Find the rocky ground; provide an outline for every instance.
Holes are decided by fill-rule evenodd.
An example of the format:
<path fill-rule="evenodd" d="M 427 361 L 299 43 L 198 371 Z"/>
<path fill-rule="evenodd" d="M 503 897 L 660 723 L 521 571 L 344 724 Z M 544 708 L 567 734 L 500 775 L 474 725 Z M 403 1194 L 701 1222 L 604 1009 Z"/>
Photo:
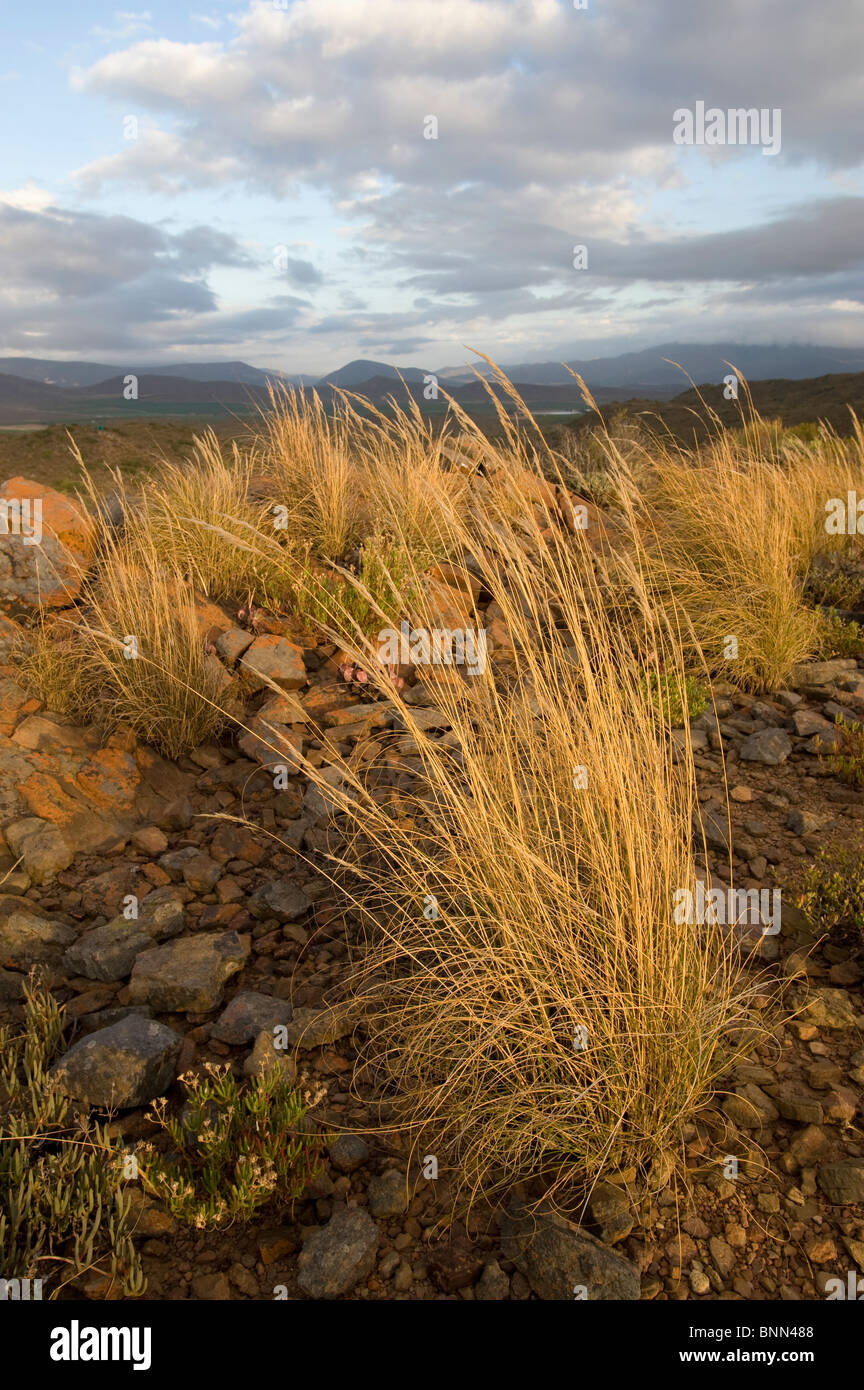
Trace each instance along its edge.
<path fill-rule="evenodd" d="M 42 707 L 20 685 L 13 649 L 18 626 L 7 618 L 0 633 L 0 823 L 6 847 L 0 874 L 0 1021 L 19 1022 L 22 980 L 33 965 L 45 966 L 70 1026 L 58 1073 L 72 1096 L 114 1110 L 116 1130 L 131 1144 L 152 1134 L 144 1109 L 182 1073 L 208 1062 L 229 1063 L 246 1076 L 269 1064 L 273 1024 L 286 1024 L 299 1080 L 314 1102 L 313 1117 L 332 1135 L 325 1170 L 288 1218 L 284 1213 L 218 1234 L 190 1234 L 154 1201 L 136 1196 L 136 1234 L 152 1298 L 206 1300 L 340 1297 L 402 1300 L 571 1298 L 580 1284 L 607 1298 L 800 1300 L 824 1297 L 826 1280 L 864 1269 L 864 1146 L 859 1125 L 864 1069 L 864 968 L 859 938 L 817 940 L 795 902 L 803 872 L 820 848 L 863 849 L 864 794 L 837 775 L 830 758 L 835 716 L 864 717 L 864 663 L 850 658 L 800 667 L 793 688 L 761 700 L 715 685 L 716 709 L 692 725 L 711 878 L 783 891 L 782 932 L 758 938 L 749 969 L 761 975 L 762 1004 L 771 1018 L 767 1041 L 727 1079 L 722 1120 L 705 1115 L 685 1131 L 687 1179 L 655 1172 L 651 1195 L 627 1172 L 595 1188 L 578 1227 L 542 1209 L 531 1241 L 521 1205 L 536 1195 L 527 1187 L 498 1207 L 477 1203 L 466 1218 L 456 1213 L 446 1167 L 429 1180 L 389 1122 L 388 1095 L 370 1063 L 355 1069 L 365 1030 L 341 995 L 351 940 L 322 859 L 332 834 L 330 809 L 319 791 L 295 774 L 275 785 L 257 714 L 320 766 L 337 755 L 380 764 L 379 786 L 394 797 L 410 787 L 419 763 L 391 705 L 351 691 L 339 678 L 337 652 L 245 626 L 233 614 L 202 603 L 202 630 L 231 678 L 246 679 L 252 733 L 224 738 L 170 764 L 120 729 L 107 739 Z M 437 738 L 449 736 L 430 685 L 417 684 L 409 698 Z M 75 1292 L 104 1297 L 105 1280 L 93 1274 Z M 725 815 L 723 758 L 731 794 L 731 847 Z M 257 677 L 264 670 L 284 693 L 277 697 Z M 131 894 L 139 903 L 137 919 L 122 915 Z"/>

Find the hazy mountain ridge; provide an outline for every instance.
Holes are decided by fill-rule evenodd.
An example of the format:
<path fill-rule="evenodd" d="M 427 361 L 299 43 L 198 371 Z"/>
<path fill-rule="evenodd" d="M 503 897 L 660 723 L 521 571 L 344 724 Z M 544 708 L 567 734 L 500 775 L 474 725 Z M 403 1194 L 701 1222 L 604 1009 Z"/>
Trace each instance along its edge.
<path fill-rule="evenodd" d="M 430 411 L 443 411 L 448 394 L 465 407 L 485 406 L 489 400 L 484 382 L 492 370 L 482 361 L 480 375 L 452 367 L 428 372 L 416 367 L 403 368 L 369 359 L 356 359 L 323 377 L 281 374 L 278 370 L 258 369 L 243 362 L 185 363 L 138 369 L 77 361 L 53 362 L 48 359 L 0 357 L 0 425 L 107 417 L 128 412 L 206 414 L 210 411 L 253 410 L 268 404 L 271 385 L 281 383 L 316 392 L 327 402 L 340 390 L 354 391 L 378 405 L 408 396 Z M 864 370 L 864 350 L 836 347 L 672 343 L 617 356 L 570 362 L 571 371 L 556 363 L 528 363 L 505 368 L 528 406 L 540 411 L 581 413 L 585 407 L 574 372 L 581 375 L 601 406 L 620 401 L 642 409 L 649 402 L 669 402 L 690 388 L 689 376 L 673 363 L 679 362 L 695 383 L 708 390 L 720 386 L 731 362 L 753 383 L 827 382 L 833 410 L 836 394 Z M 817 418 L 820 393 L 814 386 L 801 404 L 808 418 Z M 128 401 L 125 392 L 130 375 L 137 379 L 137 396 Z M 438 396 L 431 399 L 426 395 L 432 378 L 438 383 Z"/>

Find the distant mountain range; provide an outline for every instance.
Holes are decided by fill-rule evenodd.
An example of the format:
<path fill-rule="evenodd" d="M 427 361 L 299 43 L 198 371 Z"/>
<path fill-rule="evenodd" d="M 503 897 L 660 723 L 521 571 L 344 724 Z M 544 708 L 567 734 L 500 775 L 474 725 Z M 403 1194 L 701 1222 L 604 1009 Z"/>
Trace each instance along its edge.
<path fill-rule="evenodd" d="M 170 414 L 247 413 L 267 403 L 270 384 L 280 382 L 331 397 L 340 389 L 356 391 L 377 404 L 406 391 L 424 408 L 433 411 L 446 409 L 445 392 L 465 406 L 482 407 L 487 398 L 479 375 L 464 367 L 404 368 L 373 360 L 359 358 L 324 376 L 258 368 L 238 361 L 141 366 L 17 357 L 0 358 L 0 424 L 109 418 L 125 414 Z M 528 405 L 541 412 L 576 413 L 585 408 L 573 372 L 580 374 L 601 404 L 629 398 L 668 400 L 688 387 L 687 375 L 697 384 L 719 386 L 732 363 L 750 380 L 795 380 L 864 371 L 864 349 L 801 345 L 779 346 L 734 343 L 694 344 L 672 342 L 618 356 L 557 362 L 502 364 Z M 136 401 L 124 400 L 125 378 L 135 375 L 139 390 Z M 434 376 L 442 392 L 437 402 L 427 400 L 423 387 Z M 481 378 L 490 376 L 491 370 L 481 358 L 477 369 Z"/>

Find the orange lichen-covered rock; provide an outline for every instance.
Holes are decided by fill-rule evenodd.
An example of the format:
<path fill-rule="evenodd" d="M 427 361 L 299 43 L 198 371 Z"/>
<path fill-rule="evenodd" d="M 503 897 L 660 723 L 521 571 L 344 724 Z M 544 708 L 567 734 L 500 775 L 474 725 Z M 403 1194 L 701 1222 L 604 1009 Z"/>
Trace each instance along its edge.
<path fill-rule="evenodd" d="M 79 503 L 44 484 L 16 476 L 0 485 L 0 604 L 10 612 L 27 612 L 42 608 L 61 607 L 73 602 L 80 592 L 82 581 L 93 557 L 95 541 L 93 523 Z"/>

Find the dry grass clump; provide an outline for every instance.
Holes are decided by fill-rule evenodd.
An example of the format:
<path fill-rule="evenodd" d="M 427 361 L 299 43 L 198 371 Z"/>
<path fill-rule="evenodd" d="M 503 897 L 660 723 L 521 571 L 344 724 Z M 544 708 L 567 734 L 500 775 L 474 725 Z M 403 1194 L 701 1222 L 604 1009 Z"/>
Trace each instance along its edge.
<path fill-rule="evenodd" d="M 225 529 L 243 540 L 250 534 L 274 535 L 276 517 L 264 502 L 252 500 L 253 458 L 250 453 L 241 454 L 235 441 L 231 459 L 226 461 L 215 433 L 210 429 L 196 441 L 191 461 L 175 462 L 165 461 L 154 475 L 147 496 L 146 520 L 158 555 L 172 569 L 183 574 L 192 585 L 208 596 L 239 598 L 251 593 L 266 596 L 272 588 L 276 573 L 266 554 L 225 542 Z"/>
<path fill-rule="evenodd" d="M 745 689 L 770 691 L 783 684 L 796 664 L 807 660 L 817 650 L 820 619 L 804 602 L 805 568 L 802 564 L 803 515 L 795 465 L 782 466 L 736 449 L 730 435 L 720 436 L 697 456 L 657 444 L 645 493 L 655 526 L 656 542 L 650 553 L 650 572 L 661 596 L 686 618 L 685 646 L 702 651 L 711 671 L 720 672 Z"/>
<path fill-rule="evenodd" d="M 856 420 L 852 437 L 844 440 L 826 425 L 807 424 L 786 430 L 779 421 L 759 418 L 748 401 L 738 431 L 718 431 L 696 454 L 656 437 L 646 448 L 645 467 L 640 474 L 641 490 L 656 542 L 651 549 L 651 575 L 658 588 L 686 619 L 692 643 L 701 649 L 710 668 L 747 689 L 769 691 L 783 684 L 795 665 L 817 654 L 824 642 L 823 621 L 809 603 L 844 606 L 864 590 L 864 546 L 859 535 L 833 534 L 828 524 L 834 499 L 845 499 L 861 478 L 864 436 Z"/>
<path fill-rule="evenodd" d="M 330 560 L 345 559 L 365 530 L 365 508 L 351 432 L 351 413 L 342 409 L 328 414 L 317 393 L 309 399 L 292 389 L 271 390 L 272 408 L 264 418 L 261 467 L 272 486 L 272 502 L 284 508 L 285 538 Z"/>
<path fill-rule="evenodd" d="M 648 692 L 653 680 L 685 677 L 680 652 L 632 563 L 624 611 L 629 633 L 622 638 L 614 597 L 600 589 L 583 533 L 550 532 L 529 506 L 518 529 L 495 489 L 474 516 L 453 506 L 445 489 L 438 489 L 439 525 L 453 553 L 472 553 L 497 604 L 514 653 L 509 662 L 488 663 L 472 677 L 455 668 L 429 670 L 431 697 L 450 729 L 443 737 L 425 732 L 422 717 L 384 673 L 380 682 L 419 758 L 420 791 L 399 793 L 347 761 L 302 769 L 346 818 L 353 846 L 333 865 L 368 930 L 354 986 L 370 1006 L 370 1058 L 390 1076 L 398 1112 L 424 1149 L 451 1158 L 459 1185 L 478 1191 L 543 1169 L 555 1181 L 651 1161 L 679 1141 L 680 1124 L 701 1105 L 728 1058 L 727 1033 L 743 1016 L 744 998 L 731 948 L 719 929 L 674 923 L 675 891 L 695 884 L 691 829 L 695 782 L 689 757 L 677 766 Z M 416 626 L 436 627 L 436 607 L 414 575 L 401 605 Z M 348 625 L 341 642 L 368 666 L 376 660 L 376 644 Z M 641 641 L 632 641 L 633 609 L 640 615 Z"/>
<path fill-rule="evenodd" d="M 37 629 L 22 663 L 23 674 L 45 702 L 78 718 L 111 727 L 123 724 L 168 757 L 177 757 L 213 737 L 225 723 L 227 677 L 217 660 L 206 653 L 194 595 L 186 574 L 163 555 L 145 498 L 132 507 L 125 498 L 126 524 L 119 530 L 104 522 L 100 527 L 98 562 L 84 575 L 79 608 Z"/>

